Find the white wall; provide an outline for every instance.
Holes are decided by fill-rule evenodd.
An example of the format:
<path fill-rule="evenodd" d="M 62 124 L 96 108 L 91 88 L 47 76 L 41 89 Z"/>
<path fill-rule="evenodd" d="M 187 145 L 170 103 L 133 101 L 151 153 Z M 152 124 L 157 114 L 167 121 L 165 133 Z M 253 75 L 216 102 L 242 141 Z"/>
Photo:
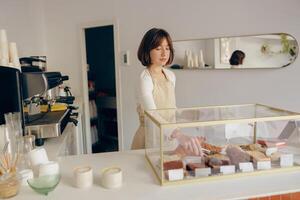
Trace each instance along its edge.
<path fill-rule="evenodd" d="M 46 43 L 44 31 L 45 31 L 44 14 L 44 9 L 43 0 L 0 0 L 0 29 L 4 29 L 7 31 L 8 41 L 11 42 L 16 42 L 18 49 L 20 57 L 24 56 L 35 55 L 46 55 Z"/>
<path fill-rule="evenodd" d="M 56 69 L 71 76 L 70 83 L 75 94 L 80 96 L 82 92 L 81 83 L 80 48 L 79 27 L 81 23 L 105 20 L 117 18 L 119 22 L 120 50 L 129 50 L 131 54 L 131 67 L 120 66 L 123 108 L 124 148 L 129 148 L 134 133 L 138 126 L 138 119 L 135 110 L 135 89 L 139 74 L 142 68 L 136 57 L 136 52 L 140 41 L 145 31 L 154 26 L 164 28 L 169 31 L 174 40 L 197 38 L 206 38 L 226 36 L 248 35 L 278 32 L 285 32 L 291 34 L 300 42 L 300 0 L 254 0 L 250 1 L 242 0 L 229 0 L 225 1 L 211 0 L 189 0 L 185 1 L 177 0 L 162 1 L 158 0 L 147 1 L 135 0 L 63 0 L 45 1 L 45 28 L 48 63 Z M 213 70 L 191 71 L 175 71 L 177 78 L 176 94 L 178 107 L 200 105 L 231 104 L 259 102 L 300 112 L 300 104 L 298 100 L 300 96 L 299 90 L 300 58 L 292 65 L 284 69 L 242 70 Z M 27 31 L 28 40 L 34 42 L 36 38 L 30 35 Z M 14 29 L 16 36 L 19 35 L 20 27 Z M 6 15 L 15 18 L 14 14 L 7 11 Z M 25 4 L 20 12 L 24 13 L 27 9 Z M 7 0 L 5 4 L 10 5 L 11 0 Z M 23 15 L 17 14 L 19 19 Z"/>

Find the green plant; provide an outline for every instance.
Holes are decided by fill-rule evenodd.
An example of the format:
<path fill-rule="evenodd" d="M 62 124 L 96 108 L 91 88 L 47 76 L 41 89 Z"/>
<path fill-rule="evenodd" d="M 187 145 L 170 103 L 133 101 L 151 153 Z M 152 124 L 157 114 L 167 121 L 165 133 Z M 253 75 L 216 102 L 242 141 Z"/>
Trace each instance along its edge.
<path fill-rule="evenodd" d="M 282 48 L 281 53 L 285 53 L 288 54 L 286 53 L 290 54 L 291 57 L 294 57 L 296 54 L 296 46 L 292 44 L 291 43 L 288 39 L 288 38 L 287 34 L 282 34 L 280 35 L 281 39 Z"/>
<path fill-rule="evenodd" d="M 263 44 L 262 45 L 260 49 L 261 53 L 267 55 L 284 54 L 289 54 L 290 58 L 290 60 L 293 60 L 295 57 L 297 53 L 297 46 L 290 41 L 287 34 L 282 33 L 280 36 L 281 50 L 277 51 L 272 51 L 271 45 L 266 42 Z"/>

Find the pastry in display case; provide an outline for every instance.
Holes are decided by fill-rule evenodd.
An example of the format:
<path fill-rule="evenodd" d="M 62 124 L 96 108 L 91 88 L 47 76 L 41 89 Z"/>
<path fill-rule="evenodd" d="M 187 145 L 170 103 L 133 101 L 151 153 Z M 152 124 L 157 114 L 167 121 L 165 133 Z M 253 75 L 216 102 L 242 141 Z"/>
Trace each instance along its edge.
<path fill-rule="evenodd" d="M 146 157 L 150 164 L 161 185 L 175 184 L 187 182 L 193 182 L 220 179 L 249 175 L 258 175 L 267 173 L 278 173 L 295 170 L 300 170 L 300 113 L 293 112 L 275 108 L 259 104 L 244 104 L 242 105 L 214 106 L 172 109 L 145 110 L 145 147 Z"/>

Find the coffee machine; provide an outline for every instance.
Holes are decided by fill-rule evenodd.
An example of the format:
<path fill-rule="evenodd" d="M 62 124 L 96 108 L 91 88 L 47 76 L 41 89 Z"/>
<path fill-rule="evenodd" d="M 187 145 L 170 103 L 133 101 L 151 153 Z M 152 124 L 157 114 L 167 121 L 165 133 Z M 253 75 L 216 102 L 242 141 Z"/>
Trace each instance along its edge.
<path fill-rule="evenodd" d="M 62 133 L 68 122 L 73 121 L 76 125 L 76 120 L 70 117 L 73 115 L 72 111 L 74 107 L 68 104 L 72 104 L 75 98 L 72 96 L 53 99 L 46 99 L 44 95 L 48 92 L 47 91 L 60 85 L 65 81 L 68 80 L 68 76 L 62 76 L 60 72 L 41 72 L 31 71 L 21 72 L 17 69 L 8 67 L 0 66 L 0 90 L 2 94 L 0 98 L 0 124 L 5 124 L 4 115 L 5 113 L 14 112 L 20 112 L 22 119 L 23 134 L 30 134 L 35 135 L 42 145 L 44 138 L 58 137 Z M 40 105 L 46 106 L 47 109 L 40 113 L 34 114 L 31 115 L 27 108 L 34 102 Z M 65 102 L 61 100 L 65 98 L 67 104 L 66 109 L 59 110 L 54 112 L 51 108 L 55 102 Z"/>

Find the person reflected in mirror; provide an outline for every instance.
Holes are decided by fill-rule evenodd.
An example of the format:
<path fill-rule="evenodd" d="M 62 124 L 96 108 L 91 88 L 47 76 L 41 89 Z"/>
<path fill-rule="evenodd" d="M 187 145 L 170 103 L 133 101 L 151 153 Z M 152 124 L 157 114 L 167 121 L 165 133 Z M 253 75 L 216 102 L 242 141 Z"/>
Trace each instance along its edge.
<path fill-rule="evenodd" d="M 242 65 L 245 58 L 245 53 L 243 51 L 239 50 L 235 50 L 232 54 L 230 60 L 229 58 L 229 62 L 231 66 L 231 68 L 241 68 L 241 64 Z"/>
<path fill-rule="evenodd" d="M 146 67 L 142 72 L 140 76 L 139 91 L 139 100 L 137 110 L 139 115 L 140 125 L 133 139 L 131 149 L 140 149 L 145 148 L 145 133 L 144 110 L 161 109 L 176 108 L 175 89 L 175 85 L 176 79 L 175 74 L 166 67 L 172 63 L 174 56 L 174 51 L 171 37 L 168 32 L 163 29 L 157 28 L 153 28 L 147 31 L 142 40 L 138 49 L 137 56 L 142 65 Z M 177 129 L 169 132 L 169 135 L 165 135 L 166 138 L 173 139 L 177 139 L 179 145 L 182 145 L 186 150 L 191 151 L 195 154 L 199 155 L 202 153 L 200 143 L 193 138 L 183 134 Z"/>

